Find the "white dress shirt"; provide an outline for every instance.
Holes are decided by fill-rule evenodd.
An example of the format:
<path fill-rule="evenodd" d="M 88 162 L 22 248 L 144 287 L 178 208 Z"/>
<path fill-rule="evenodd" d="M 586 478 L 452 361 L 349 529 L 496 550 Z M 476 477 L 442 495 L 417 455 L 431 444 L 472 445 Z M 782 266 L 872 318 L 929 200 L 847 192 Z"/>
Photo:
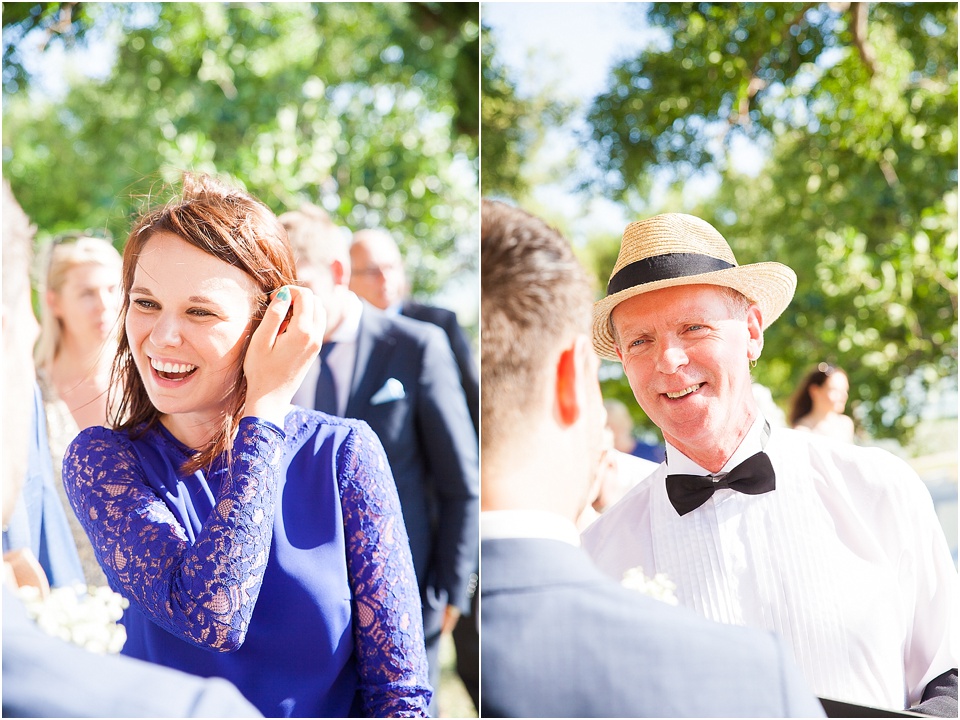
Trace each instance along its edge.
<path fill-rule="evenodd" d="M 676 585 L 679 602 L 716 621 L 773 630 L 790 646 L 812 690 L 820 697 L 900 710 L 918 702 L 928 681 L 957 666 L 957 574 L 927 489 L 907 463 L 885 451 L 839 443 L 807 433 L 775 428 L 765 448 L 776 471 L 776 490 L 752 497 L 724 487 L 698 509 L 679 517 L 665 493 L 667 473 L 710 474 L 668 443 L 666 463 L 584 531 L 582 544 L 600 568 L 619 581 L 627 569 L 642 567 L 647 577 L 664 572 Z M 761 449 L 763 421 L 760 417 L 722 471 L 726 472 Z"/>
<path fill-rule="evenodd" d="M 340 324 L 327 341 L 336 344 L 326 357 L 326 361 L 333 375 L 337 396 L 337 414 L 342 416 L 345 412 L 353 379 L 353 373 L 356 362 L 357 342 L 360 321 L 363 310 L 363 301 L 355 294 L 350 291 L 345 300 L 344 316 Z M 293 396 L 292 404 L 308 408 L 314 408 L 317 385 L 320 371 L 319 355 L 312 363 L 299 388 Z"/>

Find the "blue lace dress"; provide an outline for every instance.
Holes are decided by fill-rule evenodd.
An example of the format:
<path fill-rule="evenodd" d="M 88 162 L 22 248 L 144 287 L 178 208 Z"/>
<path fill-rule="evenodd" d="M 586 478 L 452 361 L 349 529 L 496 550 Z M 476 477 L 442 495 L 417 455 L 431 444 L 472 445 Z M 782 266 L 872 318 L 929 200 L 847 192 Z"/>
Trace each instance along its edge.
<path fill-rule="evenodd" d="M 178 469 L 191 452 L 159 424 L 138 435 L 91 427 L 83 431 L 65 453 L 63 477 L 69 499 L 90 538 L 112 588 L 131 601 L 123 621 L 129 635 L 123 653 L 203 676 L 220 676 L 232 681 L 264 715 L 289 717 L 426 716 L 430 696 L 417 585 L 395 485 L 380 441 L 365 423 L 293 407 L 282 430 L 270 423 L 251 418 L 241 419 L 229 466 L 223 457 L 208 472 L 185 476 Z"/>

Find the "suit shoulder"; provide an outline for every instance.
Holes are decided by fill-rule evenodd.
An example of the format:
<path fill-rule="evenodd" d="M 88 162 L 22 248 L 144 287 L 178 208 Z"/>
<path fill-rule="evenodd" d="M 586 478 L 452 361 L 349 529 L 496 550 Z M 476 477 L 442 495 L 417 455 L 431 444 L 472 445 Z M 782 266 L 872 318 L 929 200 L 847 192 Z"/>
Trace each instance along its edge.
<path fill-rule="evenodd" d="M 402 315 L 418 320 L 446 327 L 452 323 L 454 324 L 458 323 L 456 313 L 448 309 L 415 302 L 410 302 L 403 305 L 402 310 Z"/>
<path fill-rule="evenodd" d="M 392 336 L 403 342 L 415 343 L 419 345 L 430 345 L 438 343 L 449 346 L 446 335 L 442 329 L 435 324 L 403 316 L 388 316 L 384 315 L 385 325 L 388 333 Z"/>
<path fill-rule="evenodd" d="M 585 559 L 577 561 L 571 551 L 530 551 L 521 559 L 517 543 L 496 548 L 504 563 L 513 563 L 509 582 L 502 582 L 499 591 L 483 595 L 484 681 L 497 698 L 523 716 L 566 714 L 571 716 L 597 714 L 615 717 L 642 715 L 641 707 L 652 714 L 674 716 L 728 715 L 783 716 L 785 691 L 785 655 L 771 633 L 710 622 L 688 608 L 672 606 L 602 576 Z M 623 667 L 646 667 L 642 680 L 623 677 Z M 703 678 L 697 695 L 684 691 L 690 677 Z M 549 667 L 550 689 L 530 690 L 543 683 L 543 667 Z M 523 632 L 523 649 L 517 649 L 517 632 Z M 592 694 L 593 688 L 606 687 L 602 698 Z M 661 693 L 651 701 L 651 686 Z M 486 567 L 488 545 L 483 546 Z"/>

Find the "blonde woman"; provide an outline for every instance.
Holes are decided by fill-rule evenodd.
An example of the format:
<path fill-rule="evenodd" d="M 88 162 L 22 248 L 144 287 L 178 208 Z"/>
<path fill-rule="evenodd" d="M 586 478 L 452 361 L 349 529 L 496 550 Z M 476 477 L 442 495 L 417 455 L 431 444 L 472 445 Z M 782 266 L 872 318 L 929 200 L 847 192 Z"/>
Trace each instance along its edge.
<path fill-rule="evenodd" d="M 56 241 L 51 249 L 46 275 L 43 279 L 41 333 L 35 351 L 38 380 L 43 394 L 50 448 L 56 479 L 55 484 L 68 507 L 60 478 L 63 455 L 69 443 L 86 427 L 105 425 L 107 416 L 107 390 L 112 362 L 116 352 L 116 336 L 119 313 L 119 293 L 122 263 L 120 253 L 106 240 L 87 236 Z M 105 586 L 106 580 L 85 533 L 72 512 L 68 512 L 72 533 L 77 545 L 87 583 Z"/>

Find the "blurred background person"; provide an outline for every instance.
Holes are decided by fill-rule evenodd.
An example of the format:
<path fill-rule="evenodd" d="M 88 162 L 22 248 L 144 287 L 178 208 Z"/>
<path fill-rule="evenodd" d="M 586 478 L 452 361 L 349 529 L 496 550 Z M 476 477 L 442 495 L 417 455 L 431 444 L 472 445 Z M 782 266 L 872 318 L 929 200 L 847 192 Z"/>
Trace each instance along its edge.
<path fill-rule="evenodd" d="M 19 453 L 24 452 L 24 463 L 11 472 L 17 479 L 17 492 L 3 496 L 3 553 L 6 561 L 33 560 L 24 563 L 23 570 L 32 572 L 37 563 L 42 582 L 37 584 L 44 586 L 66 586 L 84 582 L 83 572 L 60 492 L 59 474 L 55 475 L 48 442 L 46 421 L 40 389 L 36 381 L 31 353 L 37 338 L 39 328 L 32 312 L 16 313 L 8 322 L 7 303 L 19 302 L 18 293 L 25 293 L 28 310 L 30 296 L 29 249 L 34 230 L 4 181 L 4 259 L 3 264 L 4 314 L 3 348 L 25 352 L 28 362 L 21 361 L 17 366 L 18 376 L 5 372 L 3 403 L 4 407 L 3 435 Z M 26 250 L 18 249 L 17 243 L 26 243 Z"/>
<path fill-rule="evenodd" d="M 789 416 L 790 426 L 796 429 L 803 430 L 849 442 L 854 440 L 854 422 L 845 412 L 849 391 L 849 381 L 845 372 L 841 369 L 822 361 L 817 367 L 807 374 L 799 386 L 792 400 Z"/>
<path fill-rule="evenodd" d="M 43 397 L 56 488 L 68 508 L 61 480 L 62 459 L 66 448 L 79 432 L 87 427 L 105 425 L 107 417 L 107 394 L 111 367 L 116 351 L 116 336 L 120 305 L 121 258 L 119 252 L 105 239 L 81 235 L 75 238 L 59 237 L 53 243 L 41 289 L 42 309 L 40 336 L 34 352 L 38 380 Z M 91 544 L 71 508 L 67 513 L 87 584 L 106 585 L 106 579 L 97 561 Z"/>
<path fill-rule="evenodd" d="M 479 381 L 477 367 L 469 341 L 454 312 L 447 309 L 416 302 L 409 297 L 410 291 L 400 251 L 393 237 L 383 229 L 366 229 L 354 233 L 350 249 L 351 271 L 349 289 L 378 309 L 436 325 L 445 331 L 456 361 L 474 428 L 479 429 Z"/>
<path fill-rule="evenodd" d="M 608 409 L 622 403 L 615 400 L 605 400 L 601 438 L 601 446 L 602 450 L 591 500 L 577 519 L 577 527 L 582 532 L 607 509 L 611 507 L 634 487 L 655 471 L 659 463 L 630 454 L 617 447 L 618 440 Z M 621 447 L 627 446 L 620 437 Z"/>
<path fill-rule="evenodd" d="M 614 446 L 618 451 L 659 464 L 665 460 L 665 451 L 662 443 L 652 443 L 638 437 L 635 433 L 635 424 L 628 408 L 623 402 L 615 399 L 606 399 L 603 404 L 607 412 L 607 425 L 614 432 Z"/>
<path fill-rule="evenodd" d="M 228 683 L 220 678 L 204 679 L 123 657 L 96 654 L 47 634 L 30 618 L 17 593 L 23 584 L 46 589 L 48 580 L 30 549 L 21 548 L 12 556 L 5 556 L 3 591 L 3 716 L 9 717 L 256 717 L 260 714 Z M 28 263 L 33 230 L 5 180 L 3 184 L 3 291 L 3 424 L 2 453 L 3 522 L 6 527 L 14 510 L 21 502 L 20 492 L 27 471 L 31 429 L 21 416 L 22 409 L 31 405 L 34 369 L 31 353 L 38 328 L 31 308 Z"/>
<path fill-rule="evenodd" d="M 479 472 L 477 436 L 471 421 L 453 354 L 444 333 L 433 325 L 382 311 L 350 291 L 351 259 L 347 238 L 324 210 L 311 204 L 280 215 L 294 250 L 300 281 L 312 289 L 326 309 L 327 322 L 322 351 L 293 398 L 294 403 L 344 417 L 363 419 L 381 439 L 397 485 L 421 593 L 424 627 L 432 686 L 438 687 L 440 671 L 439 650 L 442 635 L 452 632 L 461 614 L 470 611 L 469 590 L 478 555 Z M 436 715 L 436 701 L 430 711 Z"/>

